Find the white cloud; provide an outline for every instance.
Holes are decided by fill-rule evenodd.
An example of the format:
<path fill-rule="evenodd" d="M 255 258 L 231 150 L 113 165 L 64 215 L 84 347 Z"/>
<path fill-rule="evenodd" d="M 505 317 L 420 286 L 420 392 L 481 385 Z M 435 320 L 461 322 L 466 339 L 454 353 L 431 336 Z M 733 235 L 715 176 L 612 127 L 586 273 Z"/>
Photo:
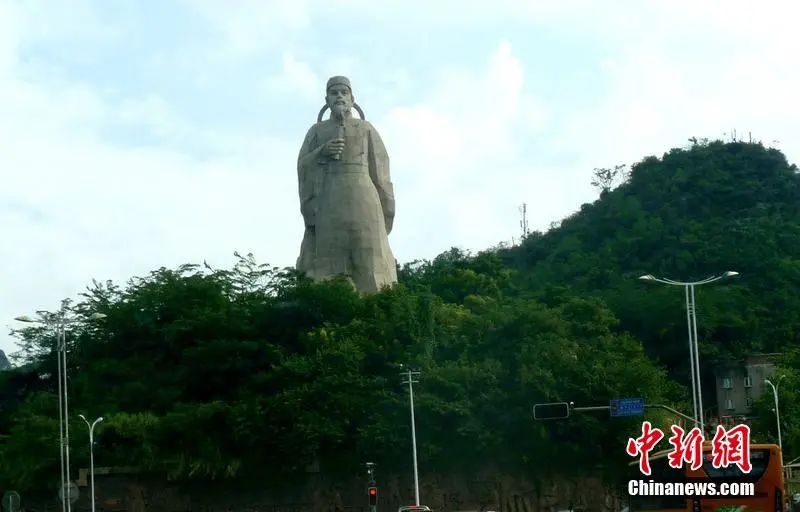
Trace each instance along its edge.
<path fill-rule="evenodd" d="M 269 94 L 279 94 L 288 97 L 297 93 L 309 98 L 319 97 L 320 99 L 324 94 L 324 83 L 319 78 L 308 63 L 298 60 L 290 52 L 285 52 L 282 57 L 283 63 L 281 73 L 277 75 L 269 77 L 266 82 L 266 88 Z"/>
<path fill-rule="evenodd" d="M 212 0 L 184 1 L 186 6 L 204 17 L 211 26 L 217 29 L 227 47 L 234 53 L 243 57 L 249 56 L 274 45 L 297 31 L 308 27 L 310 20 L 309 4 L 301 0 L 295 0 L 290 2 L 278 1 L 248 0 L 224 1 Z"/>
<path fill-rule="evenodd" d="M 590 108 L 570 115 L 555 132 L 554 143 L 559 148 L 579 147 L 581 165 L 587 168 L 634 162 L 647 155 L 660 154 L 672 147 L 685 145 L 690 136 L 716 138 L 735 129 L 741 139 L 751 132 L 754 138 L 768 143 L 793 130 L 790 125 L 797 122 L 798 110 L 788 107 L 794 103 L 792 89 L 800 85 L 800 75 L 794 70 L 782 68 L 778 63 L 795 50 L 772 48 L 778 55 L 770 56 L 766 49 L 756 55 L 747 50 L 720 54 L 716 61 L 698 62 L 685 54 L 650 45 L 641 45 L 622 53 L 606 66 L 609 92 Z M 790 159 L 800 157 L 800 145 L 792 143 L 782 147 Z"/>
<path fill-rule="evenodd" d="M 509 242 L 516 232 L 517 208 L 528 193 L 516 188 L 534 169 L 532 163 L 518 160 L 519 148 L 528 135 L 541 130 L 545 117 L 545 108 L 538 99 L 524 93 L 524 70 L 509 41 L 501 41 L 481 72 L 477 74 L 447 69 L 419 104 L 394 108 L 376 124 L 386 143 L 392 159 L 392 169 L 398 201 L 398 218 L 393 236 L 398 260 L 408 260 L 423 256 L 430 257 L 454 245 L 476 250 L 503 241 Z M 537 183 L 539 187 L 547 188 L 547 184 Z"/>
<path fill-rule="evenodd" d="M 4 76 L 16 62 L 19 37 L 18 33 L 21 29 L 21 18 L 17 11 L 16 6 L 9 0 L 0 0 L 0 77 Z"/>

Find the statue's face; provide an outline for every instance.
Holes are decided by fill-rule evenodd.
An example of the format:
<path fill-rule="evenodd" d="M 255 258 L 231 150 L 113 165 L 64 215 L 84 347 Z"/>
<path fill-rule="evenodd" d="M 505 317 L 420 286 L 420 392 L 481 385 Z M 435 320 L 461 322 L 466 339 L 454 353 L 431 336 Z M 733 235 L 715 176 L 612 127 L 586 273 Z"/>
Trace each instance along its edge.
<path fill-rule="evenodd" d="M 326 97 L 326 104 L 333 110 L 334 106 L 338 105 L 342 105 L 346 111 L 352 108 L 354 101 L 350 88 L 345 85 L 337 84 L 328 89 Z"/>

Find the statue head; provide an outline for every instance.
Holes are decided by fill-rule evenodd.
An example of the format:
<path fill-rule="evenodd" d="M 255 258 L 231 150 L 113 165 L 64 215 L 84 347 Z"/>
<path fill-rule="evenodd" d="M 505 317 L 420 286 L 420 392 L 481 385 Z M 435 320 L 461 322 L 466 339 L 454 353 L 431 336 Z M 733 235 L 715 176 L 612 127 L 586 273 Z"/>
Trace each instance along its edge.
<path fill-rule="evenodd" d="M 334 76 L 327 81 L 326 94 L 325 100 L 327 105 L 333 113 L 340 109 L 346 113 L 350 111 L 354 104 L 354 99 L 349 79 L 343 76 Z"/>

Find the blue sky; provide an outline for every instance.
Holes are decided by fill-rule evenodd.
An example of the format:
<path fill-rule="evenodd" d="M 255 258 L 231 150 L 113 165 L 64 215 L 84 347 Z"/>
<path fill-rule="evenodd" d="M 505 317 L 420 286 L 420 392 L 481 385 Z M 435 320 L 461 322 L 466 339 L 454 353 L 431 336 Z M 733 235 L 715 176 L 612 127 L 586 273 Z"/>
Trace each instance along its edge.
<path fill-rule="evenodd" d="M 342 0 L 277 2 L 240 0 L 144 1 L 81 0 L 42 2 L 0 0 L 0 262 L 0 326 L 12 327 L 14 316 L 57 307 L 60 298 L 75 297 L 94 279 L 122 282 L 157 268 L 207 260 L 218 267 L 230 265 L 235 249 L 277 266 L 294 265 L 302 235 L 295 166 L 298 147 L 322 104 L 326 79 L 336 73 L 350 76 L 356 99 L 387 144 L 397 199 L 397 216 L 390 242 L 400 262 L 432 257 L 454 245 L 475 251 L 519 236 L 519 204 L 527 203 L 531 228 L 543 230 L 598 196 L 589 184 L 592 168 L 626 164 L 685 145 L 689 137 L 725 138 L 734 130 L 780 148 L 795 163 L 800 155 L 798 40 L 793 34 L 799 10 L 789 2 L 495 1 L 491 2 Z M 2 333 L 0 349 L 14 351 L 13 339 Z"/>

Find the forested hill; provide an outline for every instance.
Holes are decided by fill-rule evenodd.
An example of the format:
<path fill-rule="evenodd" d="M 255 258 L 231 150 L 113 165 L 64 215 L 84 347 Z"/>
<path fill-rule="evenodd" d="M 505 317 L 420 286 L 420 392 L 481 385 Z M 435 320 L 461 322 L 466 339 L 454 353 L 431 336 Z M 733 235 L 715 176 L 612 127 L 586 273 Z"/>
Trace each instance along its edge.
<path fill-rule="evenodd" d="M 685 344 L 677 342 L 686 339 L 685 301 L 683 288 L 643 282 L 636 278 L 647 273 L 686 282 L 734 270 L 741 276 L 696 288 L 699 332 L 704 360 L 762 352 L 780 351 L 796 343 L 800 327 L 800 174 L 781 152 L 754 143 L 714 141 L 694 144 L 686 149 L 674 149 L 661 157 L 648 157 L 633 166 L 620 186 L 603 192 L 593 204 L 584 204 L 580 210 L 546 233 L 533 232 L 518 246 L 468 258 L 454 250 L 414 273 L 415 279 L 441 281 L 433 275 L 454 264 L 482 273 L 496 265 L 514 272 L 503 291 L 507 294 L 543 296 L 564 293 L 602 297 L 621 321 L 619 328 L 631 332 L 644 342 L 649 352 L 664 363 L 679 369 L 687 366 Z"/>
<path fill-rule="evenodd" d="M 655 348 L 685 336 L 685 314 L 673 305 L 684 302 L 683 290 L 663 285 L 648 285 L 635 279 L 645 273 L 681 281 L 697 280 L 729 270 L 741 273 L 734 283 L 716 283 L 697 288 L 698 321 L 704 347 L 736 351 L 780 351 L 795 343 L 800 329 L 800 176 L 795 165 L 790 165 L 780 151 L 749 142 L 716 142 L 673 150 L 659 159 L 650 157 L 633 166 L 628 181 L 561 223 L 561 227 L 543 236 L 531 236 L 522 246 L 504 255 L 525 273 L 525 286 L 532 289 L 559 283 L 604 297 L 621 320 L 623 326 Z M 680 346 L 681 362 L 686 353 Z"/>
<path fill-rule="evenodd" d="M 734 269 L 742 277 L 697 290 L 702 361 L 731 354 L 784 349 L 795 343 L 799 320 L 800 178 L 780 152 L 754 144 L 713 142 L 699 144 L 635 164 L 627 181 L 545 234 L 532 233 L 519 247 L 492 249 L 473 256 L 454 249 L 429 262 L 408 263 L 401 268 L 398 287 L 362 298 L 344 281 L 313 283 L 291 269 L 277 269 L 246 256 L 228 271 L 194 264 L 159 270 L 125 284 L 96 283 L 70 308 L 81 320 L 69 336 L 70 411 L 104 419 L 96 440 L 105 466 L 135 466 L 177 479 L 246 478 L 257 484 L 300 477 L 311 464 L 331 477 L 348 478 L 361 473 L 364 460 L 376 461 L 385 472 L 409 472 L 408 394 L 398 373 L 402 363 L 423 371 L 415 392 L 421 472 L 491 468 L 534 477 L 546 469 L 566 472 L 598 470 L 619 475 L 625 441 L 641 427 L 640 419 L 609 419 L 607 415 L 577 415 L 564 422 L 533 422 L 532 404 L 565 400 L 592 406 L 630 395 L 686 410 L 686 320 L 682 289 L 638 281 L 642 273 L 687 280 Z M 26 365 L 0 373 L 0 485 L 25 490 L 56 481 L 59 467 L 55 341 L 48 329 L 28 328 L 17 333 Z M 784 448 L 800 447 L 800 411 L 786 406 Z M 88 465 L 87 439 L 74 438 L 74 464 Z M 800 388 L 796 374 L 790 373 L 781 393 Z M 770 426 L 754 430 L 755 439 L 770 439 Z M 75 417 L 69 431 L 85 435 L 85 426 Z M 666 427 L 667 418 L 649 414 L 649 419 Z M 95 312 L 106 316 L 99 322 L 89 320 Z M 800 404 L 800 397 L 787 397 L 787 404 Z"/>

